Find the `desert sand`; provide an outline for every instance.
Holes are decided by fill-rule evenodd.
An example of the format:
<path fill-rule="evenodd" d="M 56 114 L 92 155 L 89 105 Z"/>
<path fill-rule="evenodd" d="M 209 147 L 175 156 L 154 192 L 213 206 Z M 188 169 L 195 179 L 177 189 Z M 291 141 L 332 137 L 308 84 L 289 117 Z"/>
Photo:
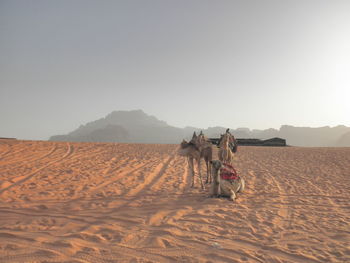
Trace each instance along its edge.
<path fill-rule="evenodd" d="M 9 140 L 0 140 L 0 262 L 231 262 L 266 262 L 270 263 L 301 262 L 350 262 L 350 148 L 248 147 L 240 147 L 235 157 L 235 166 L 238 172 L 246 180 L 246 189 L 235 202 L 222 198 L 208 198 L 208 184 L 203 191 L 197 179 L 195 188 L 190 188 L 190 175 L 185 158 L 177 155 L 177 145 L 94 143 L 77 143 Z M 203 175 L 205 170 L 203 161 Z"/>

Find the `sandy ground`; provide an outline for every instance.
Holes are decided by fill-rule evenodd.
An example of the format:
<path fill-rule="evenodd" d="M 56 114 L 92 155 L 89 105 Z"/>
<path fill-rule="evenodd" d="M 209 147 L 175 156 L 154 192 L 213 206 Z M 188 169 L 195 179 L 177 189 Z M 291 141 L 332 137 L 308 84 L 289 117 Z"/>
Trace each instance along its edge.
<path fill-rule="evenodd" d="M 0 262 L 250 262 L 350 262 L 350 148 L 306 148 L 288 147 L 284 148 L 240 147 L 235 159 L 236 168 L 246 181 L 246 190 L 235 203 L 223 198 L 208 198 L 209 185 L 205 191 L 201 190 L 197 180 L 195 189 L 190 188 L 190 176 L 186 160 L 176 154 L 177 145 L 159 145 L 82 143 L 0 140 Z"/>

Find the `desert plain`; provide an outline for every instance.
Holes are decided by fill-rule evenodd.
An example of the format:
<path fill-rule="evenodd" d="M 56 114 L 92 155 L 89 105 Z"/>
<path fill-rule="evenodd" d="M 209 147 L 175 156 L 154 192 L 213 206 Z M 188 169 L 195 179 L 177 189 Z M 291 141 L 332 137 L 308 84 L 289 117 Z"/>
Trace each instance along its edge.
<path fill-rule="evenodd" d="M 2 139 L 0 143 L 0 262 L 220 262 L 299 263 L 340 262 L 350 262 L 350 148 L 255 147 L 238 147 L 234 165 L 246 182 L 246 189 L 235 202 L 222 198 L 209 198 L 209 185 L 202 191 L 197 176 L 195 188 L 190 188 L 191 178 L 186 159 L 176 154 L 179 145 L 102 143 L 84 143 L 8 140 Z M 203 162 L 202 175 L 206 173 Z"/>

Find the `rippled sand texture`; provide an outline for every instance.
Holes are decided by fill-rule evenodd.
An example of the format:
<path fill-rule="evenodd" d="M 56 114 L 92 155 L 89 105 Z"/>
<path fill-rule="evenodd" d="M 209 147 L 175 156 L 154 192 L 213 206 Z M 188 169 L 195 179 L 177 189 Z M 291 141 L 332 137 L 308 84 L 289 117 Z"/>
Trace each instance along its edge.
<path fill-rule="evenodd" d="M 161 145 L 82 143 L 0 140 L 0 262 L 250 262 L 350 262 L 350 148 L 287 148 L 240 147 L 235 158 L 235 165 L 247 184 L 245 193 L 240 195 L 235 203 L 223 198 L 219 199 L 208 198 L 208 189 L 201 191 L 198 180 L 194 189 L 190 188 L 190 176 L 185 158 L 176 155 L 177 145 Z"/>

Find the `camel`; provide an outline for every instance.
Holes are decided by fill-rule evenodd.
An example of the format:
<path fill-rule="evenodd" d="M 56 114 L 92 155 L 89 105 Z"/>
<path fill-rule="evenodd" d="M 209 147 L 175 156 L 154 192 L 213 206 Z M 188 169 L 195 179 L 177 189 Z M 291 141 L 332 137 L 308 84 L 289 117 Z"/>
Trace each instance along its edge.
<path fill-rule="evenodd" d="M 212 197 L 227 196 L 233 201 L 236 199 L 238 192 L 243 192 L 245 188 L 245 183 L 244 179 L 237 175 L 234 170 L 232 166 L 223 164 L 220 160 L 215 160 L 211 161 L 212 169 L 213 181 L 212 181 L 210 194 Z M 229 172 L 227 175 L 227 170 Z"/>
<path fill-rule="evenodd" d="M 191 188 L 192 187 L 194 187 L 194 174 L 195 176 L 194 169 L 194 160 L 195 160 L 198 166 L 198 171 L 199 177 L 201 184 L 202 189 L 204 189 L 203 181 L 202 180 L 200 164 L 201 155 L 199 150 L 193 142 L 196 138 L 198 136 L 193 136 L 192 140 L 189 142 L 183 140 L 178 151 L 179 155 L 187 157 L 188 162 L 190 169 L 192 180 Z"/>
<path fill-rule="evenodd" d="M 204 159 L 206 166 L 207 170 L 207 174 L 206 183 L 211 183 L 212 179 L 211 172 L 211 164 L 213 152 L 213 148 L 212 143 L 208 141 L 208 140 L 204 135 L 202 131 L 201 131 L 196 140 L 195 144 L 199 150 L 200 152 L 200 157 Z"/>
<path fill-rule="evenodd" d="M 221 135 L 221 137 L 219 141 L 219 147 L 218 156 L 220 161 L 224 163 L 231 164 L 233 163 L 233 158 L 234 154 L 233 151 L 235 152 L 237 149 L 237 144 L 235 139 L 231 133 L 230 134 L 229 129 L 227 129 L 225 133 L 226 134 Z M 234 145 L 233 150 L 232 152 L 230 145 L 231 146 L 233 144 Z"/>

